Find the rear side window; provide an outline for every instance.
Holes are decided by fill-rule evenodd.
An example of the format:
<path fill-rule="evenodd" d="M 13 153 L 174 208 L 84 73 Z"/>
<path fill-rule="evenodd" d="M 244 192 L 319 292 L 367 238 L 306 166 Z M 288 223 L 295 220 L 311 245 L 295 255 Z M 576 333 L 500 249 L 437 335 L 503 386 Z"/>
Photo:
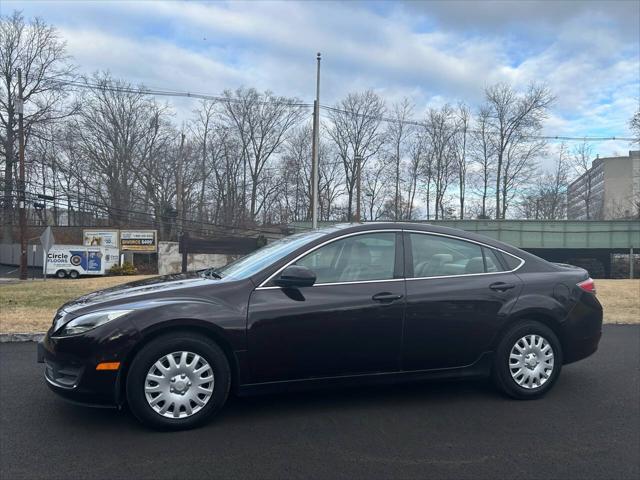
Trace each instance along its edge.
<path fill-rule="evenodd" d="M 503 252 L 502 257 L 509 270 L 513 270 L 517 268 L 522 262 L 520 259 L 509 254 Z"/>
<path fill-rule="evenodd" d="M 413 278 L 447 276 L 485 273 L 485 261 L 481 246 L 470 242 L 442 236 L 410 233 L 413 268 Z"/>
<path fill-rule="evenodd" d="M 492 249 L 483 247 L 483 251 L 485 258 L 486 266 L 486 270 L 488 273 L 505 271 L 499 258 L 497 253 Z"/>

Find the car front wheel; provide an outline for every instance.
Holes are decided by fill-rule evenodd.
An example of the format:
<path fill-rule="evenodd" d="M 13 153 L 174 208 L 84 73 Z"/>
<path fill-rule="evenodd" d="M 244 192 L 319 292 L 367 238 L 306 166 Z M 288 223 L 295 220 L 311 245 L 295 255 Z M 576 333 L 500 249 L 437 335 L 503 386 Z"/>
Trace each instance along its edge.
<path fill-rule="evenodd" d="M 200 425 L 222 408 L 227 398 L 230 387 L 230 367 L 224 352 L 214 343 L 205 337 L 188 332 L 182 332 L 160 337 L 145 345 L 135 357 L 127 376 L 126 393 L 129 406 L 136 417 L 145 424 L 155 428 L 176 430 L 190 428 Z"/>
<path fill-rule="evenodd" d="M 519 399 L 531 399 L 541 397 L 550 390 L 560 374 L 562 363 L 562 350 L 559 340 L 552 330 L 540 322 L 530 320 L 519 323 L 511 328 L 503 337 L 498 346 L 494 360 L 493 371 L 493 379 L 499 389 L 509 396 Z"/>

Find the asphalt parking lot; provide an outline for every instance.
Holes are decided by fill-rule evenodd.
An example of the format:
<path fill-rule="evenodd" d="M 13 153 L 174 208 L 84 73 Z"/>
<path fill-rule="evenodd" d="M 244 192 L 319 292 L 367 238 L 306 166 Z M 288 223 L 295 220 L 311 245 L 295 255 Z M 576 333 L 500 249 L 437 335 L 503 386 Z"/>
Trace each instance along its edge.
<path fill-rule="evenodd" d="M 232 399 L 220 417 L 201 429 L 175 433 L 159 433 L 145 429 L 127 412 L 84 408 L 65 403 L 48 390 L 42 378 L 42 366 L 35 363 L 35 343 L 0 344 L 0 479 L 28 478 L 103 479 L 132 478 L 430 478 L 578 478 L 637 479 L 640 475 L 640 326 L 605 326 L 601 349 L 589 359 L 566 367 L 557 385 L 543 401 L 519 402 L 500 397 L 486 382 L 452 382 L 312 392 Z"/>

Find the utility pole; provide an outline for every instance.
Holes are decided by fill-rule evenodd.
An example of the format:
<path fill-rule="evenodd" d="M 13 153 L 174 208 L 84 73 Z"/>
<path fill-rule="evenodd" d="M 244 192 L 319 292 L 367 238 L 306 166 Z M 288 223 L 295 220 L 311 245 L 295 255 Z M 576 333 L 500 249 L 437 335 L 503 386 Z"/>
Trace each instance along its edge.
<path fill-rule="evenodd" d="M 320 74 L 321 53 L 317 52 L 317 68 L 316 91 L 316 98 L 314 102 L 313 132 L 312 145 L 312 174 L 311 178 L 312 182 L 312 195 L 311 204 L 312 226 L 313 229 L 317 229 L 318 225 L 318 208 L 319 186 L 319 126 Z"/>
<path fill-rule="evenodd" d="M 359 154 L 355 156 L 356 170 L 356 216 L 355 220 L 357 223 L 361 222 L 361 178 L 362 162 L 362 158 Z"/>
<path fill-rule="evenodd" d="M 18 117 L 19 151 L 19 179 L 18 186 L 20 241 L 21 248 L 20 265 L 20 280 L 27 280 L 27 264 L 28 260 L 26 230 L 26 212 L 25 177 L 24 152 L 24 132 L 23 117 L 24 103 L 23 98 L 22 75 L 21 68 L 18 68 L 18 99 L 17 103 Z"/>

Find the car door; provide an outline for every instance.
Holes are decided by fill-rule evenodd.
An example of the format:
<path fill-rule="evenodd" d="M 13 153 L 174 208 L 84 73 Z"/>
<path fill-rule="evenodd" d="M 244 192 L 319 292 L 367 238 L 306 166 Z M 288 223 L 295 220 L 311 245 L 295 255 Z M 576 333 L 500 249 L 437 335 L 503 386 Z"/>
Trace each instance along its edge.
<path fill-rule="evenodd" d="M 492 341 L 521 290 L 521 280 L 506 265 L 500 252 L 477 243 L 445 235 L 410 232 L 405 232 L 405 249 L 407 253 L 407 294 L 402 366 L 403 370 L 424 370 L 465 366 L 472 364 L 486 351 L 490 350 Z"/>
<path fill-rule="evenodd" d="M 387 230 L 353 234 L 322 244 L 293 262 L 313 270 L 317 277 L 314 286 L 297 288 L 281 288 L 269 283 L 255 289 L 250 298 L 247 335 L 252 383 L 399 371 L 401 340 L 405 295 L 405 282 L 403 278 L 403 245 L 401 232 Z"/>

